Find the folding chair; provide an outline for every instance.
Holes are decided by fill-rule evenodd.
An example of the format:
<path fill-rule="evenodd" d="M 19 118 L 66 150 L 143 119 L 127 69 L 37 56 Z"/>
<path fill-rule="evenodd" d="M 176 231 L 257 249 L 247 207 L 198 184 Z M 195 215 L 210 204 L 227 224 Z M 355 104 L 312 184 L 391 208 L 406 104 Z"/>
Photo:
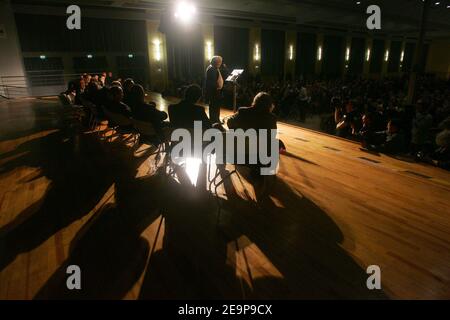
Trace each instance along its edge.
<path fill-rule="evenodd" d="M 137 132 L 134 128 L 132 119 L 118 113 L 108 111 L 104 106 L 101 106 L 101 109 L 108 121 L 108 128 L 107 132 L 112 131 L 116 133 L 109 136 L 108 139 L 109 142 L 112 141 L 112 138 L 126 134 L 131 134 L 134 139 L 134 142 L 136 142 Z M 106 131 L 105 134 L 106 136 Z"/>
<path fill-rule="evenodd" d="M 211 163 L 208 164 L 208 173 L 209 189 L 216 199 L 218 204 L 218 208 L 217 219 L 216 224 L 218 225 L 220 221 L 221 211 L 222 211 L 221 198 L 220 198 L 217 190 L 219 186 L 230 180 L 233 175 L 237 175 L 238 179 L 242 182 L 240 175 L 238 171 L 238 167 L 246 167 L 252 170 L 259 170 L 264 166 L 257 164 L 252 164 L 248 163 L 244 164 L 237 164 L 236 158 L 229 162 L 226 156 L 226 149 L 223 153 L 225 162 L 223 165 L 224 168 L 226 164 L 230 164 L 234 165 L 234 169 L 223 176 L 221 176 L 221 168 L 216 165 L 216 171 L 212 179 L 209 180 L 210 174 Z M 262 177 L 263 181 L 264 191 L 267 192 L 266 187 L 271 176 L 267 176 L 263 175 Z M 248 152 L 246 152 L 246 159 L 248 159 Z M 244 191 L 248 196 L 247 190 L 244 189 Z M 248 148 L 248 145 L 245 147 Z"/>
<path fill-rule="evenodd" d="M 136 145 L 140 146 L 141 140 L 149 144 L 156 146 L 157 148 L 156 152 L 152 154 L 156 154 L 155 159 L 155 166 L 157 169 L 162 153 L 166 153 L 166 147 L 167 145 L 165 137 L 161 137 L 157 132 L 153 125 L 150 122 L 133 119 L 132 121 L 137 133 L 137 140 Z"/>

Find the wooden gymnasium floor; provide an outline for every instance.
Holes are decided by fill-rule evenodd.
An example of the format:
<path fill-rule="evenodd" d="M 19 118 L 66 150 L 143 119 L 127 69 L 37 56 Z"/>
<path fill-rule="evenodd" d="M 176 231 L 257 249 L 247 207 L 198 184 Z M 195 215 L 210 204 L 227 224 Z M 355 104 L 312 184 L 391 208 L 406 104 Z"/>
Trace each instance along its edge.
<path fill-rule="evenodd" d="M 436 168 L 361 151 L 355 143 L 285 124 L 279 124 L 279 137 L 286 143 L 289 154 L 281 156 L 280 170 L 269 200 L 259 206 L 255 205 L 253 192 L 243 171 L 241 181 L 235 176 L 221 191 L 224 209 L 220 224 L 216 227 L 216 202 L 202 186 L 192 187 L 181 173 L 178 181 L 155 174 L 148 146 L 141 146 L 134 154 L 127 141 L 118 138 L 111 142 L 101 141 L 96 133 L 73 134 L 77 130 L 64 124 L 61 108 L 56 99 L 24 99 L 0 103 L 0 299 L 94 298 L 135 299 L 171 298 L 186 299 L 190 298 L 287 299 L 306 298 L 417 299 L 450 298 L 450 173 Z M 69 292 L 65 287 L 67 265 L 78 264 L 82 271 L 82 291 Z M 370 265 L 381 266 L 382 291 L 371 291 L 366 288 L 366 268 Z M 161 109 L 169 103 L 157 95 L 151 95 Z"/>

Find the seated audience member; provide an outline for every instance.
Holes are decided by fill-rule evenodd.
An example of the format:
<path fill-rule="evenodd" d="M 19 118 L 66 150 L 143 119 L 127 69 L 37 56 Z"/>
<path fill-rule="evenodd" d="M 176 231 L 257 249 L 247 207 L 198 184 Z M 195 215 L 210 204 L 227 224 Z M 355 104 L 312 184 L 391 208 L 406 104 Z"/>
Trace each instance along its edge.
<path fill-rule="evenodd" d="M 411 149 L 412 153 L 416 154 L 424 151 L 426 147 L 431 145 L 431 140 L 430 131 L 433 125 L 433 117 L 429 114 L 426 106 L 423 101 L 419 100 L 416 106 L 416 112 L 415 116 L 412 121 L 411 142 Z"/>
<path fill-rule="evenodd" d="M 116 80 L 111 82 L 111 86 L 117 86 L 122 88 L 122 83 L 120 81 Z"/>
<path fill-rule="evenodd" d="M 439 128 L 443 130 L 439 132 L 436 137 L 436 142 L 437 148 L 432 155 L 432 163 L 436 166 L 449 170 L 450 168 L 450 117 L 440 123 Z"/>
<path fill-rule="evenodd" d="M 259 92 L 254 98 L 251 106 L 241 108 L 227 120 L 227 125 L 229 129 L 244 129 L 242 130 L 254 129 L 258 132 L 259 129 L 273 130 L 277 130 L 277 118 L 272 112 L 274 108 L 272 97 L 267 92 Z M 265 177 L 261 175 L 261 167 L 268 167 L 262 164 L 258 155 L 257 164 L 247 164 L 246 166 L 250 168 L 250 177 L 254 185 L 256 198 L 258 199 L 258 205 L 267 199 L 269 188 L 269 181 Z M 268 154 L 272 154 L 273 151 L 271 147 L 271 137 L 270 132 L 267 132 L 267 140 L 266 145 Z M 284 153 L 286 148 L 280 140 L 278 142 L 278 148 L 280 153 Z M 249 158 L 249 149 L 246 148 L 245 156 L 247 162 Z M 258 135 L 258 145 L 257 150 L 259 150 L 260 142 Z M 235 155 L 237 154 L 235 149 Z"/>
<path fill-rule="evenodd" d="M 301 122 L 305 122 L 307 109 L 308 109 L 308 103 L 309 99 L 306 87 L 302 84 L 298 87 L 300 87 L 299 92 L 298 99 L 299 117 L 299 121 Z"/>
<path fill-rule="evenodd" d="M 99 88 L 95 82 L 92 81 L 88 83 L 85 90 L 84 98 L 96 105 L 98 105 L 99 101 L 98 100 L 98 92 Z"/>
<path fill-rule="evenodd" d="M 242 130 L 254 129 L 258 131 L 260 129 L 264 129 L 268 130 L 277 129 L 277 118 L 272 112 L 273 108 L 274 108 L 271 96 L 265 92 L 259 92 L 254 98 L 253 102 L 251 107 L 243 107 L 238 110 L 238 112 L 233 115 L 228 119 L 227 123 L 228 129 L 244 129 Z M 251 166 L 252 170 L 251 172 L 253 177 L 258 177 L 260 173 L 259 169 L 261 165 L 257 165 Z M 270 131 L 267 134 L 267 146 L 270 155 L 271 140 Z M 258 141 L 258 147 L 260 142 Z"/>
<path fill-rule="evenodd" d="M 388 122 L 386 131 L 378 132 L 377 131 L 375 139 L 378 137 L 382 141 L 381 144 L 376 145 L 374 149 L 377 151 L 383 152 L 389 154 L 399 154 L 405 152 L 405 141 L 404 136 L 400 128 L 400 121 L 396 119 L 392 119 Z"/>
<path fill-rule="evenodd" d="M 105 105 L 109 102 L 109 98 L 110 90 L 108 87 L 104 86 L 98 86 L 99 89 L 97 93 L 97 105 L 100 106 L 107 106 Z"/>
<path fill-rule="evenodd" d="M 113 78 L 113 74 L 110 70 L 106 75 L 105 73 L 105 78 L 106 78 L 105 80 L 106 86 L 110 87 L 111 85 L 112 87 L 112 82 L 114 82 Z"/>
<path fill-rule="evenodd" d="M 345 110 L 341 109 L 335 109 L 335 118 L 337 135 L 341 137 L 347 137 L 351 135 L 351 130 L 352 126 L 354 126 L 357 121 L 357 116 L 354 110 L 353 105 L 351 101 L 347 101 L 345 105 Z"/>
<path fill-rule="evenodd" d="M 84 79 L 82 76 L 76 83 L 76 91 L 75 100 L 75 104 L 80 105 L 82 105 L 81 97 L 84 93 L 86 89 L 86 84 Z"/>
<path fill-rule="evenodd" d="M 189 85 L 185 91 L 184 95 L 184 99 L 177 104 L 171 105 L 168 108 L 171 126 L 175 128 L 181 128 L 190 129 L 194 128 L 194 121 L 202 121 L 202 128 L 205 129 L 211 128 L 211 122 L 202 106 L 197 105 L 202 95 L 202 89 L 197 85 Z"/>
<path fill-rule="evenodd" d="M 372 119 L 372 115 L 370 114 L 364 114 L 362 117 L 362 126 L 359 130 L 354 132 L 355 136 L 359 138 L 361 141 L 362 145 L 365 149 L 368 145 L 374 144 L 376 143 L 374 138 L 375 134 L 375 132 L 373 128 Z M 354 125 L 353 128 L 355 128 Z"/>
<path fill-rule="evenodd" d="M 91 81 L 92 78 L 91 75 L 85 73 L 84 75 L 83 73 L 83 79 L 85 83 L 86 87 L 88 86 Z"/>
<path fill-rule="evenodd" d="M 140 85 L 136 84 L 131 87 L 129 94 L 129 106 L 131 110 L 134 119 L 147 122 L 150 122 L 158 133 L 162 133 L 163 121 L 167 119 L 167 113 L 156 109 L 156 105 L 153 103 L 147 104 L 145 101 L 145 93 L 143 87 Z"/>
<path fill-rule="evenodd" d="M 106 104 L 106 108 L 107 108 L 109 112 L 114 113 L 120 114 L 128 118 L 131 118 L 132 114 L 130 109 L 126 104 L 122 102 L 123 98 L 123 91 L 121 87 L 114 86 L 110 88 L 110 99 L 109 103 Z"/>
<path fill-rule="evenodd" d="M 259 92 L 254 99 L 251 107 L 243 107 L 239 109 L 237 113 L 230 117 L 227 122 L 227 126 L 231 129 L 237 129 L 239 128 L 244 130 L 251 129 L 277 129 L 277 121 L 276 117 L 272 112 L 273 108 L 273 104 L 271 96 L 265 92 Z"/>
<path fill-rule="evenodd" d="M 123 97 L 123 102 L 128 105 L 129 101 L 129 94 L 131 90 L 131 89 L 135 83 L 134 83 L 133 79 L 129 78 L 125 79 L 122 86 L 123 90 L 124 98 Z"/>
<path fill-rule="evenodd" d="M 63 99 L 66 105 L 72 105 L 76 103 L 76 95 L 77 87 L 76 82 L 72 81 L 70 82 L 69 82 L 67 90 L 65 92 L 61 93 L 60 97 Z"/>
<path fill-rule="evenodd" d="M 106 76 L 107 78 L 106 72 L 104 72 L 100 75 L 99 80 L 99 85 L 103 87 L 107 86 L 106 85 Z"/>
<path fill-rule="evenodd" d="M 439 124 L 439 129 L 441 130 L 436 136 L 435 142 L 436 144 L 436 149 L 429 154 L 418 153 L 416 160 L 423 161 L 438 167 L 448 170 L 450 170 L 450 117 L 445 120 Z"/>

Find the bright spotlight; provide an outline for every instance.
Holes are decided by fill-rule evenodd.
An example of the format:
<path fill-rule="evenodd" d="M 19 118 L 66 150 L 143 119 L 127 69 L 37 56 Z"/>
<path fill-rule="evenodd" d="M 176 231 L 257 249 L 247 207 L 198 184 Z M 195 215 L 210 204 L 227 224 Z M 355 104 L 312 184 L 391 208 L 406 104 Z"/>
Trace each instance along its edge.
<path fill-rule="evenodd" d="M 202 163 L 202 160 L 198 158 L 187 158 L 186 161 L 186 165 L 185 169 L 186 173 L 189 178 L 189 179 L 194 186 L 196 186 L 201 163 Z"/>
<path fill-rule="evenodd" d="M 183 23 L 191 23 L 197 11 L 195 6 L 191 3 L 190 3 L 184 1 L 180 2 L 179 2 L 176 6 L 174 15 L 176 19 Z"/>

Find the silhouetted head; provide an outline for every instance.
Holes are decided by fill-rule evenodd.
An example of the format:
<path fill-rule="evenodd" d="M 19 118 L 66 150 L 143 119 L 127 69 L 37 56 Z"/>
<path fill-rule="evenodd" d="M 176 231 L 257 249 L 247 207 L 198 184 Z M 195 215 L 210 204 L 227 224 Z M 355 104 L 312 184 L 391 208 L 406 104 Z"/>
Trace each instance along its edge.
<path fill-rule="evenodd" d="M 124 91 L 126 92 L 130 92 L 131 89 L 134 84 L 135 84 L 133 79 L 129 78 L 128 78 L 124 80 L 123 85 L 123 87 L 122 85 Z"/>
<path fill-rule="evenodd" d="M 400 120 L 396 119 L 392 119 L 388 122 L 387 127 L 387 131 L 391 134 L 399 132 L 400 130 L 401 125 Z"/>
<path fill-rule="evenodd" d="M 145 101 L 145 94 L 144 90 L 142 86 L 138 84 L 134 84 L 133 86 L 132 84 L 130 91 L 129 90 L 129 95 L 130 103 L 133 104 L 143 104 Z"/>
<path fill-rule="evenodd" d="M 259 92 L 254 98 L 252 105 L 254 107 L 262 111 L 271 112 L 273 107 L 273 101 L 270 95 L 266 92 Z"/>
<path fill-rule="evenodd" d="M 110 93 L 111 97 L 114 102 L 121 102 L 123 98 L 123 91 L 121 87 L 117 86 L 112 86 L 110 89 Z"/>
<path fill-rule="evenodd" d="M 333 97 L 331 100 L 331 106 L 334 108 L 340 108 L 342 105 L 341 100 L 337 97 Z"/>
<path fill-rule="evenodd" d="M 122 85 L 120 81 L 113 81 L 111 84 L 111 86 L 117 86 L 122 88 Z"/>
<path fill-rule="evenodd" d="M 185 95 L 184 99 L 188 102 L 194 104 L 198 102 L 202 95 L 202 91 L 200 87 L 198 85 L 195 84 L 189 85 L 185 91 Z"/>

